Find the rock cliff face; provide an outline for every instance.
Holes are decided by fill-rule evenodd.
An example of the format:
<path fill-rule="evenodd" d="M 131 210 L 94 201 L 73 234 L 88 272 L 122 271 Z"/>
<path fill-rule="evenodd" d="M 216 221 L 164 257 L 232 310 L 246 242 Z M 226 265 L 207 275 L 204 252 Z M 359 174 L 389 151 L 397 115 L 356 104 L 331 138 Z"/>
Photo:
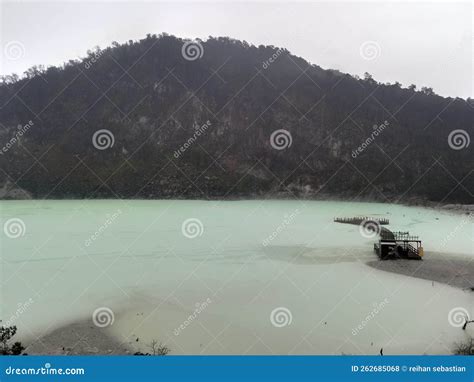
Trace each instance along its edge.
<path fill-rule="evenodd" d="M 0 184 L 11 183 L 1 194 L 0 198 L 15 197 L 14 188 L 34 197 L 63 198 L 155 198 L 310 197 L 326 196 L 404 201 L 412 199 L 471 204 L 474 185 L 472 145 L 474 106 L 470 100 L 443 98 L 428 90 L 402 89 L 399 84 L 379 84 L 368 74 L 362 79 L 313 65 L 283 49 L 267 46 L 255 46 L 226 38 L 189 42 L 165 34 L 93 51 L 83 61 L 71 61 L 60 68 L 31 68 L 23 79 L 5 77 L 0 88 L 0 167 Z"/>
<path fill-rule="evenodd" d="M 0 199 L 8 200 L 10 199 L 14 200 L 25 199 L 31 199 L 32 195 L 28 192 L 20 188 L 15 187 L 12 183 L 7 180 L 0 189 Z"/>

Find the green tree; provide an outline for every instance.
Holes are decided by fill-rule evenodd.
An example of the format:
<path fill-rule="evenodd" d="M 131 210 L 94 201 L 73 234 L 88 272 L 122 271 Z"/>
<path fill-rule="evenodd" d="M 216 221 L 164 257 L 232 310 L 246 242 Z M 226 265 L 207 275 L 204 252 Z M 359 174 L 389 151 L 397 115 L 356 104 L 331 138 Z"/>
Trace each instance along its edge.
<path fill-rule="evenodd" d="M 25 349 L 20 342 L 15 342 L 10 347 L 10 341 L 17 331 L 17 326 L 0 326 L 0 353 L 3 355 L 18 355 L 22 354 L 23 350 Z"/>

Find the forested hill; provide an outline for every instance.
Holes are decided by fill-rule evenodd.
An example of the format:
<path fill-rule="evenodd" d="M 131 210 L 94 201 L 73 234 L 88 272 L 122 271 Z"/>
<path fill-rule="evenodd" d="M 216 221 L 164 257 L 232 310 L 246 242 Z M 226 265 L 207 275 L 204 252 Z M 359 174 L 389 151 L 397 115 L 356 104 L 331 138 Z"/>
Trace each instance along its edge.
<path fill-rule="evenodd" d="M 385 201 L 429 200 L 445 203 L 473 203 L 474 183 L 472 138 L 474 109 L 471 100 L 439 97 L 429 88 L 403 88 L 398 84 L 380 84 L 368 74 L 361 79 L 332 70 L 325 70 L 274 46 L 256 46 L 227 38 L 210 38 L 206 41 L 188 41 L 168 35 L 148 35 L 145 39 L 90 52 L 86 58 L 68 62 L 62 67 L 32 68 L 21 78 L 7 75 L 0 86 L 0 190 L 2 199 L 29 196 L 40 198 L 187 198 L 262 197 L 322 197 L 363 198 Z"/>

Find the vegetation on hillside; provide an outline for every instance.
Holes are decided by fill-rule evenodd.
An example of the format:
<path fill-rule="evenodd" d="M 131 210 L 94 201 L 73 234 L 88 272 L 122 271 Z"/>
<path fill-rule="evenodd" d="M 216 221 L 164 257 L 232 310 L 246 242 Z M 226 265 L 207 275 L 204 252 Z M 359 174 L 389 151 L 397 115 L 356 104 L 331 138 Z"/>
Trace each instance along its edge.
<path fill-rule="evenodd" d="M 17 326 L 0 326 L 0 355 L 18 355 L 22 354 L 25 349 L 21 343 L 17 341 L 11 344 L 12 337 L 13 338 L 17 331 Z"/>
<path fill-rule="evenodd" d="M 16 197 L 12 190 L 23 189 L 35 197 L 62 198 L 183 198 L 307 196 L 314 197 L 323 195 L 396 201 L 415 199 L 449 202 L 473 203 L 474 175 L 472 168 L 472 145 L 459 150 L 450 148 L 448 137 L 454 130 L 463 130 L 472 136 L 473 101 L 437 96 L 430 87 L 417 91 L 415 85 L 403 89 L 400 84 L 380 84 L 368 73 L 361 79 L 333 70 L 325 70 L 274 46 L 256 46 L 228 38 L 213 38 L 195 43 L 199 50 L 197 59 L 189 59 L 183 51 L 184 40 L 171 35 L 149 35 L 143 39 L 92 51 L 83 60 L 72 60 L 60 67 L 33 67 L 22 77 L 4 75 L 0 89 L 0 145 L 9 148 L 0 152 L 0 190 L 3 184 L 3 198 Z M 281 128 L 289 132 L 287 147 L 280 151 L 271 145 L 272 134 Z M 103 128 L 111 133 L 108 149 L 98 150 L 92 141 L 95 133 Z M 209 127 L 197 134 L 196 129 L 208 123 Z M 383 127 L 374 137 L 374 125 Z M 30 127 L 19 136 L 18 129 Z"/>

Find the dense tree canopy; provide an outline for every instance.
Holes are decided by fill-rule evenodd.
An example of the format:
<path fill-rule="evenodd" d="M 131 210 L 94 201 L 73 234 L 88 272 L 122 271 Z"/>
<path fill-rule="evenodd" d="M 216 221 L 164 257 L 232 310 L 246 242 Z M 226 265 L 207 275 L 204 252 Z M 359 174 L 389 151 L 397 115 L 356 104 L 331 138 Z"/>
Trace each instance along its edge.
<path fill-rule="evenodd" d="M 472 145 L 453 150 L 450 133 L 463 129 L 468 140 L 472 134 L 474 106 L 471 100 L 444 98 L 435 94 L 431 88 L 403 87 L 399 84 L 380 84 L 368 73 L 361 79 L 333 70 L 325 70 L 274 46 L 255 46 L 228 38 L 211 38 L 186 45 L 187 41 L 164 34 L 90 51 L 83 60 L 70 61 L 61 67 L 33 67 L 22 76 L 5 76 L 0 87 L 0 145 L 5 147 L 0 154 L 0 186 L 4 184 L 4 197 L 13 197 L 10 189 L 23 189 L 35 197 L 63 198 L 136 197 L 193 197 L 198 198 L 252 196 L 333 196 L 405 201 L 409 199 L 472 203 L 474 184 Z M 110 132 L 113 145 L 103 150 L 97 149 L 93 142 L 95 132 L 105 129 Z M 281 128 L 288 132 L 286 148 L 279 150 L 272 145 L 272 134 Z M 197 130 L 208 122 L 209 126 L 197 136 Z M 375 135 L 375 127 L 386 123 L 385 127 Z"/>

